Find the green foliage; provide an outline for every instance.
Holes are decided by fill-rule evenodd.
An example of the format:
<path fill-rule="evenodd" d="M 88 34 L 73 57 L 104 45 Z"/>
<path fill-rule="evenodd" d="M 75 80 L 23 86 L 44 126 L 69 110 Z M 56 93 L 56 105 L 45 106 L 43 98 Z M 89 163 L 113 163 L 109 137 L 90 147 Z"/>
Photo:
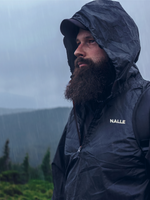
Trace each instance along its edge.
<path fill-rule="evenodd" d="M 16 171 L 17 171 L 20 176 L 21 181 L 19 182 L 23 184 L 24 184 L 30 180 L 44 180 L 44 177 L 43 172 L 41 168 L 42 167 L 38 167 L 34 168 L 30 166 L 29 167 L 29 171 L 28 169 L 27 173 L 28 171 L 27 176 L 26 178 L 26 170 L 24 170 L 23 163 L 21 165 L 19 164 L 12 164 L 11 169 L 11 170 Z"/>
<path fill-rule="evenodd" d="M 43 159 L 42 165 L 38 167 L 34 168 L 29 165 L 29 157 L 27 153 L 25 157 L 22 164 L 11 164 L 10 166 L 9 155 L 9 146 L 8 148 L 9 141 L 6 141 L 3 154 L 4 154 L 0 159 L 0 166 L 2 170 L 1 172 L 0 170 L 0 200 L 42 200 L 40 199 L 45 200 L 49 199 L 50 200 L 52 198 L 53 190 L 53 184 L 51 183 L 52 179 L 51 173 L 50 156 L 50 150 L 48 149 Z M 1 166 L 2 163 L 2 168 Z"/>
<path fill-rule="evenodd" d="M 21 195 L 23 194 L 21 190 L 20 190 L 18 186 L 14 185 L 8 185 L 10 186 L 6 186 L 4 189 L 4 192 L 5 194 L 10 196 Z"/>
<path fill-rule="evenodd" d="M 29 183 L 22 185 L 17 185 L 4 182 L 1 182 L 0 185 L 0 200 L 36 200 L 49 200 L 52 198 L 53 190 L 53 184 L 46 181 L 38 180 L 31 180 L 33 181 L 29 181 Z"/>
<path fill-rule="evenodd" d="M 43 159 L 41 167 L 44 175 L 45 180 L 50 181 L 51 183 L 52 179 L 52 175 L 50 161 L 50 150 L 48 149 Z"/>
<path fill-rule="evenodd" d="M 14 170 L 8 170 L 10 171 L 5 171 L 0 174 L 0 181 L 3 181 L 17 184 L 20 183 L 21 183 L 21 177 L 19 172 Z"/>

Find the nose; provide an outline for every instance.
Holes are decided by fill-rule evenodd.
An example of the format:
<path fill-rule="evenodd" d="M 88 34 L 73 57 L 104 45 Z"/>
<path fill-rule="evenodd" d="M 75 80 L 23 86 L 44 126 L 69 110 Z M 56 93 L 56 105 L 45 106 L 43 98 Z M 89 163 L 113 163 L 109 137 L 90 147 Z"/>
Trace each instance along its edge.
<path fill-rule="evenodd" d="M 85 57 L 85 52 L 82 44 L 80 44 L 77 48 L 74 53 L 75 56 L 77 57 L 81 56 L 79 57 Z"/>

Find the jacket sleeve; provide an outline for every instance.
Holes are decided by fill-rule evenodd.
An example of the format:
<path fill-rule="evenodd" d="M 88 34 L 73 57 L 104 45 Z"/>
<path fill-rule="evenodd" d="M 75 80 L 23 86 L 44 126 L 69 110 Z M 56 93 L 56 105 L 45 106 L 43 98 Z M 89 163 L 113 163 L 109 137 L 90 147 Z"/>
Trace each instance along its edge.
<path fill-rule="evenodd" d="M 52 163 L 52 172 L 54 187 L 53 195 L 52 200 L 65 200 L 64 194 L 64 190 L 65 174 L 65 165 L 64 150 L 66 134 L 67 125 L 66 125 L 62 136 L 59 143 L 54 159 Z"/>
<path fill-rule="evenodd" d="M 142 151 L 144 156 L 145 156 L 146 166 L 149 177 L 150 177 L 150 84 L 145 91 L 143 93 L 139 99 L 139 100 L 135 108 L 133 123 L 134 121 L 134 130 L 137 141 Z"/>

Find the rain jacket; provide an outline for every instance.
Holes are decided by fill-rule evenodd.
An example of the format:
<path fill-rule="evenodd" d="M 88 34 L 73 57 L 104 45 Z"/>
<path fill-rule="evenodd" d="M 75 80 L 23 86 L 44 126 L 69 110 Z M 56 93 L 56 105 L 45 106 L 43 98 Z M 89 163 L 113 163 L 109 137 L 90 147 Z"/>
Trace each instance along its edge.
<path fill-rule="evenodd" d="M 138 59 L 140 49 L 139 34 L 136 24 L 124 10 L 118 2 L 107 0 L 97 0 L 89 3 L 82 7 L 72 18 L 78 21 L 87 27 L 101 48 L 104 49 L 114 65 L 116 73 L 116 78 L 113 85 L 111 94 L 101 105 L 96 111 L 85 136 L 82 143 L 80 139 L 83 128 L 84 120 L 86 113 L 83 105 L 76 107 L 72 110 L 68 121 L 60 141 L 52 164 L 54 187 L 53 200 L 150 200 L 150 181 L 148 175 L 148 149 L 143 153 L 135 135 L 136 123 L 140 123 L 140 118 L 135 115 L 144 116 L 141 109 L 137 111 L 145 90 L 149 92 L 146 98 L 150 98 L 149 83 L 142 78 L 135 64 Z M 68 61 L 72 73 L 74 69 L 73 63 L 75 58 L 73 54 L 76 48 L 74 42 L 65 36 L 64 43 L 67 51 Z"/>

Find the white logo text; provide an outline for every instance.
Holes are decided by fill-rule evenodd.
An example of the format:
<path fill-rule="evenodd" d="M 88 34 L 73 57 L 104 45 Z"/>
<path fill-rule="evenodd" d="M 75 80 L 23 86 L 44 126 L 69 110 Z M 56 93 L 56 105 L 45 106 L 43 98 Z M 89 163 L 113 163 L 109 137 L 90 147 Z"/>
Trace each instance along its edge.
<path fill-rule="evenodd" d="M 110 119 L 110 123 L 125 124 L 126 122 L 126 120 L 122 120 L 114 119 Z"/>

